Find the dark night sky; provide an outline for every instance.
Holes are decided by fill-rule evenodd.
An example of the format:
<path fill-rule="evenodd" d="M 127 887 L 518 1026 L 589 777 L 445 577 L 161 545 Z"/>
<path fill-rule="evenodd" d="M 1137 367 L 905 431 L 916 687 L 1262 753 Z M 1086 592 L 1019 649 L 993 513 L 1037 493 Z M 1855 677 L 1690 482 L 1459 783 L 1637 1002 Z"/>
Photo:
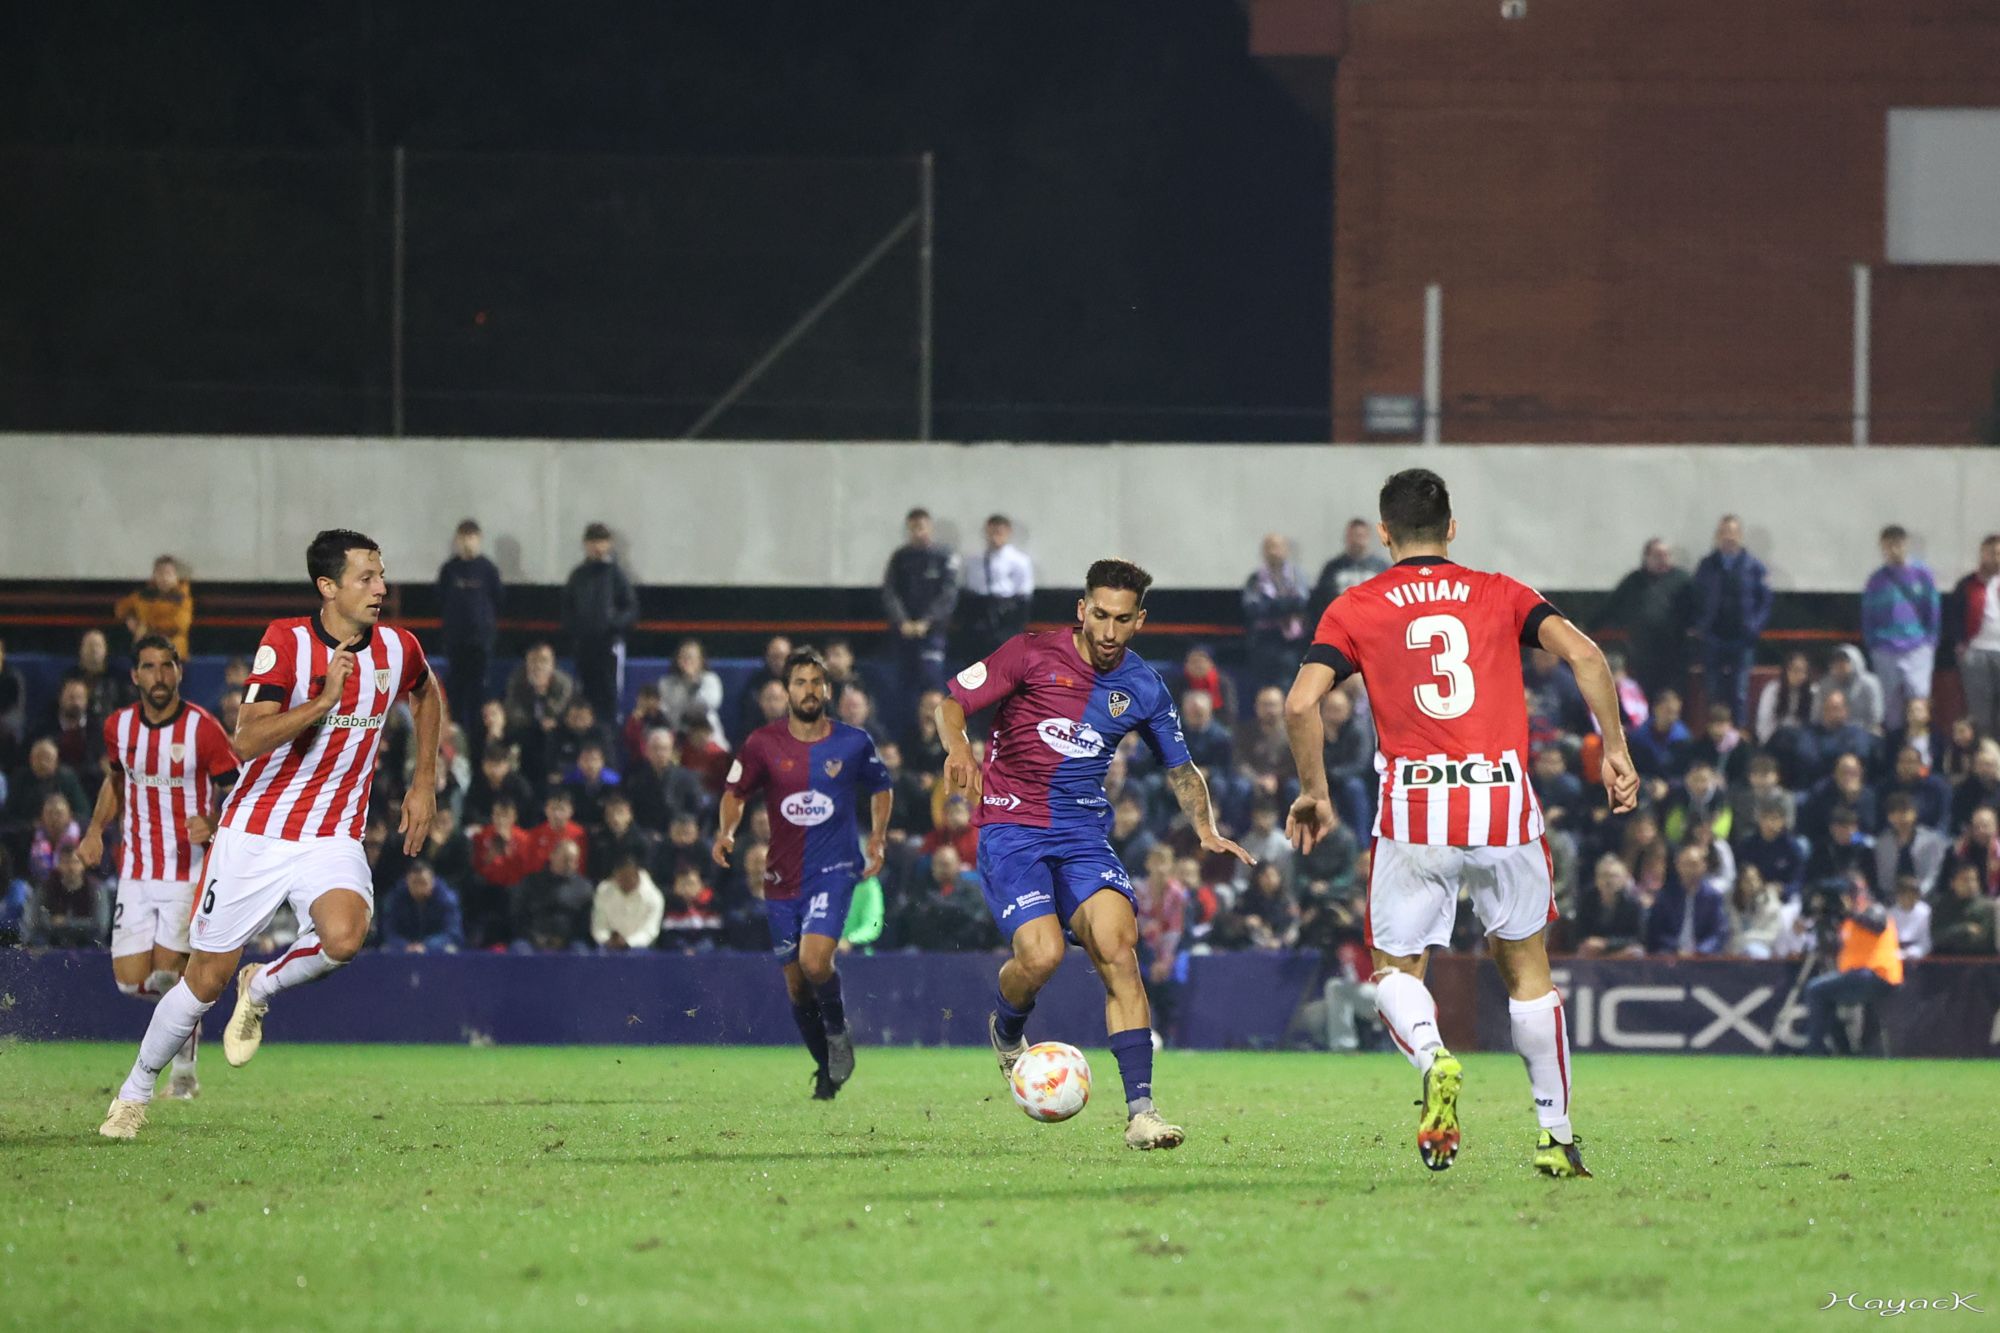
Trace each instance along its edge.
<path fill-rule="evenodd" d="M 133 175 L 123 151 L 411 152 L 412 429 L 674 434 L 908 205 L 907 197 L 876 199 L 852 218 L 786 217 L 797 263 L 760 261 L 744 280 L 679 268 L 637 274 L 676 293 L 713 285 L 718 299 L 655 302 L 642 319 L 553 263 L 486 253 L 461 217 L 419 235 L 418 193 L 449 177 L 421 154 L 495 152 L 938 159 L 937 391 L 943 436 L 1068 438 L 1325 438 L 1331 154 L 1323 125 L 1292 104 L 1249 53 L 1237 3 L 519 4 L 391 0 L 307 6 L 172 6 L 134 0 L 11 6 L 0 20 L 0 242 L 29 257 L 35 276 L 0 280 L 0 426 L 376 430 L 383 386 L 375 331 L 386 322 L 386 176 L 356 169 L 318 216 L 297 227 L 220 189 L 191 190 L 174 170 L 106 194 L 102 174 Z M 912 262 L 896 260 L 721 433 L 888 434 L 908 383 Z M 657 342 L 658 384 L 614 355 L 562 358 L 588 326 L 616 348 Z M 492 410 L 492 389 L 550 392 L 512 416 Z M 272 232 L 367 237 L 286 249 Z M 220 230 L 241 232 L 231 251 L 190 259 Z M 656 199 L 627 239 L 652 250 Z M 902 171 L 855 175 L 893 193 L 914 177 Z M 888 341 L 895 356 L 871 360 L 841 342 Z M 495 222 L 532 230 L 534 207 Z M 531 188 L 501 190 L 510 216 Z"/>

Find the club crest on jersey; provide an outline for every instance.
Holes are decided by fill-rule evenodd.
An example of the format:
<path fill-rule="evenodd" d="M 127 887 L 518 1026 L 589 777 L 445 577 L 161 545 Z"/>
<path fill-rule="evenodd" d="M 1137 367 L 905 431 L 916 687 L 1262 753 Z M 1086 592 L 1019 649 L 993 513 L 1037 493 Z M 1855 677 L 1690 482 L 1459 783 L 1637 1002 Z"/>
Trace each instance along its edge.
<path fill-rule="evenodd" d="M 185 759 L 186 747 L 184 743 L 177 742 L 171 745 L 169 752 L 172 762 L 179 764 Z"/>
<path fill-rule="evenodd" d="M 374 681 L 377 692 L 384 692 L 388 689 L 391 672 L 386 668 L 374 670 Z"/>
<path fill-rule="evenodd" d="M 839 759 L 828 759 L 823 765 L 823 771 L 828 778 L 836 778 L 843 766 L 843 762 Z"/>
<path fill-rule="evenodd" d="M 1130 695 L 1122 691 L 1113 690 L 1108 696 L 1108 713 L 1111 718 L 1118 718 L 1130 707 L 1132 700 Z"/>
<path fill-rule="evenodd" d="M 1519 772 L 1510 760 L 1423 761 L 1404 759 L 1399 762 L 1396 775 L 1397 785 L 1405 787 L 1501 786 L 1514 784 Z"/>

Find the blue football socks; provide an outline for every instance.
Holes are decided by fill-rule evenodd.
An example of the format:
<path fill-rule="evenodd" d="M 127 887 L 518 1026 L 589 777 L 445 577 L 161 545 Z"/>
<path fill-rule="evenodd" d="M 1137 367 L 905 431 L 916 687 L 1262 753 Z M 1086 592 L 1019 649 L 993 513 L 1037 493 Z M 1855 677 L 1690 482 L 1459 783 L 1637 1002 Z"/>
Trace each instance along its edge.
<path fill-rule="evenodd" d="M 846 1021 L 840 975 L 837 971 L 831 973 L 826 982 L 813 988 L 821 1020 L 826 1033 L 837 1035 L 845 1031 Z"/>
<path fill-rule="evenodd" d="M 828 1046 L 820 1009 L 817 1000 L 809 998 L 803 1003 L 795 1003 L 792 1010 L 795 1021 L 804 1043 L 822 1072 L 828 1067 Z"/>
<path fill-rule="evenodd" d="M 1027 1019 L 1035 1006 L 1032 999 L 1022 1008 L 1015 1008 L 996 988 L 995 1001 L 998 1034 L 1001 1040 L 1010 1044 L 1021 1040 Z"/>
<path fill-rule="evenodd" d="M 1117 1061 L 1127 1100 L 1128 1116 L 1153 1109 L 1151 1080 L 1154 1051 L 1151 1028 L 1139 1028 L 1111 1034 L 1109 1046 Z"/>

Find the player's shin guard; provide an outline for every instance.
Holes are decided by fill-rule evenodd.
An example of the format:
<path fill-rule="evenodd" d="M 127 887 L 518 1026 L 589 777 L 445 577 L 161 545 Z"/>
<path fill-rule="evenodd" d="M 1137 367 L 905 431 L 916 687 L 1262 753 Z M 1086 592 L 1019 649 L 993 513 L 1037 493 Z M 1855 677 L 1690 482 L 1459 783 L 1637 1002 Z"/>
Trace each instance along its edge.
<path fill-rule="evenodd" d="M 825 1029 L 818 1001 L 809 996 L 802 1002 L 794 1002 L 792 1011 L 796 1025 L 806 1047 L 820 1070 L 825 1071 L 828 1063 L 828 1047 Z"/>
<path fill-rule="evenodd" d="M 996 987 L 994 1003 L 995 1007 L 997 1033 L 1002 1042 L 1011 1044 L 1022 1040 L 1026 1022 L 1036 1004 L 1032 998 L 1023 1006 L 1018 1008 L 1010 1004 L 1001 990 Z"/>
<path fill-rule="evenodd" d="M 249 984 L 250 999 L 258 1005 L 268 1005 L 274 995 L 280 991 L 320 979 L 343 964 L 326 954 L 316 933 L 309 932 L 300 936 L 282 956 L 262 968 Z"/>
<path fill-rule="evenodd" d="M 1435 1001 L 1421 980 L 1409 973 L 1391 969 L 1377 977 L 1376 1008 L 1398 1046 L 1420 1073 L 1427 1073 L 1442 1044 L 1438 1031 Z"/>
<path fill-rule="evenodd" d="M 1118 1065 L 1127 1100 L 1128 1116 L 1153 1109 L 1152 1093 L 1152 1068 L 1154 1051 L 1150 1027 L 1123 1031 L 1110 1035 L 1109 1045 Z"/>
<path fill-rule="evenodd" d="M 847 1024 L 839 972 L 833 971 L 825 982 L 813 988 L 824 1033 L 837 1035 L 845 1031 Z"/>
<path fill-rule="evenodd" d="M 188 1043 L 212 1003 L 198 999 L 184 981 L 163 996 L 155 1008 L 140 1046 L 138 1058 L 118 1094 L 121 1100 L 148 1102 L 152 1099 L 154 1084 L 159 1074 Z"/>
<path fill-rule="evenodd" d="M 1559 1143 L 1570 1143 L 1574 1137 L 1569 1117 L 1570 1088 L 1569 1053 L 1566 1019 L 1558 993 L 1554 990 L 1534 1000 L 1509 1000 L 1513 1043 L 1526 1065 L 1539 1124 Z"/>

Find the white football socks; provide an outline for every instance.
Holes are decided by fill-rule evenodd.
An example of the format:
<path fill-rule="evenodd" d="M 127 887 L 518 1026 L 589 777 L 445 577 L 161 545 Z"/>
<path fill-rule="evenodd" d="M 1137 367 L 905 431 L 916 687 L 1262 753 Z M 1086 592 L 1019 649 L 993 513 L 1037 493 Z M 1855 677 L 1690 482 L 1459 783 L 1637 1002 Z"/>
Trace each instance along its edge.
<path fill-rule="evenodd" d="M 172 1058 L 171 1073 L 176 1076 L 193 1073 L 195 1069 L 200 1038 L 200 1030 L 198 1024 Z"/>
<path fill-rule="evenodd" d="M 1435 1001 L 1421 980 L 1409 973 L 1391 969 L 1379 975 L 1376 985 L 1376 1008 L 1398 1046 L 1420 1073 L 1427 1073 L 1442 1045 L 1438 1031 Z"/>
<path fill-rule="evenodd" d="M 1570 1058 L 1566 1020 L 1558 993 L 1553 990 L 1539 998 L 1525 1001 L 1509 999 L 1513 1043 L 1526 1065 L 1538 1122 L 1557 1142 L 1568 1143 L 1574 1139 L 1569 1117 L 1570 1087 L 1569 1062 Z"/>
<path fill-rule="evenodd" d="M 320 979 L 343 964 L 326 954 L 316 933 L 310 932 L 300 936 L 282 956 L 261 968 L 249 983 L 249 998 L 259 1005 L 268 1005 L 277 992 Z"/>
<path fill-rule="evenodd" d="M 158 1002 L 141 1043 L 137 1060 L 119 1092 L 120 1100 L 150 1102 L 158 1075 L 190 1043 L 190 1039 L 212 1003 L 199 1000 L 182 980 Z"/>

